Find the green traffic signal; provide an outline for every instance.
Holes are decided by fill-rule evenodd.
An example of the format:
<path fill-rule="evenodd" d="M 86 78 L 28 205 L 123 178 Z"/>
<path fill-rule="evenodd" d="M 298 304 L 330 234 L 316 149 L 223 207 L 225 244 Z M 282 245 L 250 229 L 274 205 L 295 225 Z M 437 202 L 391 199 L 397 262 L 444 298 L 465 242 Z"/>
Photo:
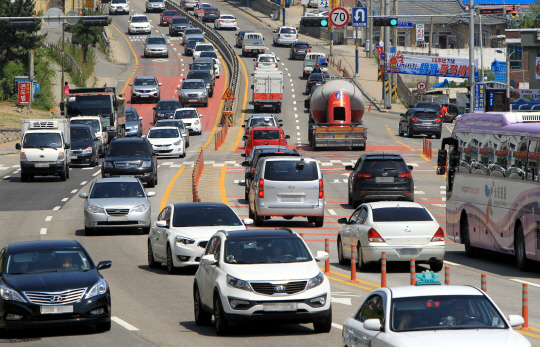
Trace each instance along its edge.
<path fill-rule="evenodd" d="M 391 25 L 389 26 L 396 26 L 398 25 L 398 21 L 397 18 L 390 18 L 389 24 Z"/>
<path fill-rule="evenodd" d="M 321 27 L 327 27 L 328 25 L 328 21 L 326 19 L 322 19 L 320 23 Z"/>

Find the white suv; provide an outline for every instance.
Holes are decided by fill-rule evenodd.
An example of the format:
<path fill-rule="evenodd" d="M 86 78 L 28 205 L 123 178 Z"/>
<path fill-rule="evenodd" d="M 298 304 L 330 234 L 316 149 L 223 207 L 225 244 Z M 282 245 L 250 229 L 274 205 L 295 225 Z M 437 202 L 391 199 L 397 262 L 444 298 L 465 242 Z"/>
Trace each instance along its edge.
<path fill-rule="evenodd" d="M 198 110 L 195 108 L 180 108 L 175 110 L 174 119 L 181 119 L 184 123 L 185 127 L 190 131 L 198 135 L 202 135 L 202 119 L 203 115 L 199 114 Z"/>
<path fill-rule="evenodd" d="M 287 27 L 281 26 L 283 27 L 279 27 L 274 31 L 273 40 L 274 46 L 287 45 L 291 45 L 298 40 L 298 36 L 296 28 L 292 27 Z"/>
<path fill-rule="evenodd" d="M 258 229 L 241 231 L 218 231 L 209 241 L 196 273 L 193 287 L 195 320 L 197 325 L 210 325 L 212 314 L 214 318 L 217 335 L 225 335 L 228 331 L 229 322 L 272 321 L 282 323 L 313 323 L 315 332 L 330 332 L 332 323 L 331 292 L 329 281 L 315 262 L 328 260 L 328 252 L 317 251 L 317 257 L 313 257 L 304 241 L 289 229 L 273 230 Z"/>
<path fill-rule="evenodd" d="M 279 70 L 278 63 L 280 59 L 276 57 L 274 53 L 269 53 L 271 54 L 259 54 L 257 58 L 252 60 L 255 61 L 255 70 Z"/>

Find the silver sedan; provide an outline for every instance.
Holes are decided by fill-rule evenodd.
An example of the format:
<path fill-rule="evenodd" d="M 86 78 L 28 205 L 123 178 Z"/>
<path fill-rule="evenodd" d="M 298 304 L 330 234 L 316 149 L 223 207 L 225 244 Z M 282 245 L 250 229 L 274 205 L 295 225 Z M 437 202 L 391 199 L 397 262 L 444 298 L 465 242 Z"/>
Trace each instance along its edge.
<path fill-rule="evenodd" d="M 148 234 L 151 226 L 151 205 L 147 197 L 155 196 L 155 192 L 150 192 L 146 193 L 140 180 L 136 178 L 123 178 L 110 178 L 98 179 L 93 182 L 88 193 L 80 193 L 79 197 L 85 199 L 84 209 L 85 221 L 85 235 L 92 235 L 95 229 L 116 228 L 143 228 L 143 233 Z"/>

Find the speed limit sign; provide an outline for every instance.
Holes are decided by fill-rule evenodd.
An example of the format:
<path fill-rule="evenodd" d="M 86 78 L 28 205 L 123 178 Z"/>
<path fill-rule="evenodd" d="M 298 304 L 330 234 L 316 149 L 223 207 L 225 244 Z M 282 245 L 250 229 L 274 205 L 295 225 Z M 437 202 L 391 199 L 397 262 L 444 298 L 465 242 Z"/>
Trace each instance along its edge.
<path fill-rule="evenodd" d="M 349 15 L 348 11 L 344 8 L 340 7 L 337 7 L 330 12 L 329 19 L 331 24 L 337 27 L 342 27 L 346 25 L 349 21 Z"/>

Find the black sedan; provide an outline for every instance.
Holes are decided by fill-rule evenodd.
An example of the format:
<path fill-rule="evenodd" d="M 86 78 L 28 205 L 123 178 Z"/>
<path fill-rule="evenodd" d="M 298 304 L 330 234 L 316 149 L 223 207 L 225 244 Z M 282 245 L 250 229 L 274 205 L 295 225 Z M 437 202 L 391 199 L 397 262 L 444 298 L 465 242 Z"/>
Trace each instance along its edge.
<path fill-rule="evenodd" d="M 204 9 L 204 14 L 202 17 L 202 21 L 205 22 L 212 22 L 219 18 L 220 16 L 220 10 L 214 7 L 207 7 L 205 8 Z"/>
<path fill-rule="evenodd" d="M 407 137 L 411 137 L 416 134 L 425 134 L 440 139 L 442 130 L 442 119 L 434 110 L 426 108 L 414 108 L 409 110 L 404 114 L 402 114 L 399 122 L 398 132 L 400 136 L 407 135 Z"/>
<path fill-rule="evenodd" d="M 168 119 L 174 117 L 175 110 L 179 108 L 183 108 L 182 104 L 177 100 L 160 100 L 157 104 L 153 109 L 153 119 L 154 123 L 161 119 Z"/>
<path fill-rule="evenodd" d="M 328 79 L 330 78 L 329 74 L 323 73 L 312 73 L 309 77 L 306 83 L 306 95 L 309 95 L 311 91 L 312 86 L 318 83 L 323 81 L 324 79 Z"/>
<path fill-rule="evenodd" d="M 1 274 L 0 289 L 0 309 L 1 313 L 0 328 L 9 329 L 74 325 L 93 325 L 99 331 L 109 331 L 111 327 L 111 297 L 109 287 L 99 270 L 111 268 L 111 261 L 102 261 L 96 266 L 83 246 L 76 241 L 51 240 L 17 243 L 6 246 L 0 251 Z"/>

